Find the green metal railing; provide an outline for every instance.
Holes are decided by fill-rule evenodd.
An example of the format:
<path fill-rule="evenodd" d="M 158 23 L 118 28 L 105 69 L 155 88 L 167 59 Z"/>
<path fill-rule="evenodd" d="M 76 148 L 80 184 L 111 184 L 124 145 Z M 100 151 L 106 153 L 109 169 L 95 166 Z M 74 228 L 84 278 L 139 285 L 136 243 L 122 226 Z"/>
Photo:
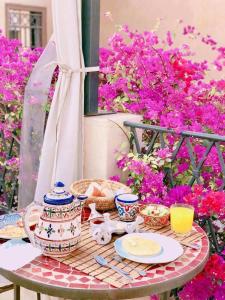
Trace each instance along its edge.
<path fill-rule="evenodd" d="M 213 147 L 215 147 L 221 169 L 221 173 L 220 174 L 222 182 L 221 186 L 218 187 L 218 190 L 225 190 L 225 162 L 224 158 L 225 150 L 225 136 L 221 136 L 216 134 L 199 133 L 197 132 L 185 131 L 178 133 L 171 129 L 169 129 L 158 126 L 149 125 L 141 123 L 134 123 L 129 121 L 125 121 L 123 126 L 129 127 L 131 132 L 130 145 L 131 143 L 131 149 L 140 155 L 149 154 L 154 150 L 154 146 L 157 142 L 160 146 L 160 148 L 164 148 L 168 146 L 167 136 L 169 135 L 176 136 L 176 146 L 174 144 L 171 161 L 171 166 L 175 163 L 180 151 L 182 151 L 182 146 L 186 145 L 188 151 L 187 152 L 189 156 L 192 175 L 187 184 L 192 186 L 195 182 L 199 184 L 203 183 L 201 179 L 201 172 L 208 157 Z M 213 223 L 211 218 L 207 218 L 199 220 L 199 224 L 206 230 L 211 241 L 212 251 L 215 251 L 219 253 L 224 249 L 224 245 L 220 246 L 218 242 L 218 234 L 214 231 Z M 164 170 L 164 179 L 172 188 L 176 185 L 172 168 L 168 168 Z M 197 163 L 193 145 L 198 143 L 205 145 L 205 151 L 200 160 Z M 143 144 L 143 135 L 145 135 L 145 141 Z M 137 132 L 141 129 L 141 133 Z"/>
<path fill-rule="evenodd" d="M 178 135 L 174 130 L 165 128 L 158 126 L 148 125 L 140 123 L 136 123 L 125 121 L 124 125 L 130 128 L 132 135 L 132 142 L 135 147 L 138 154 L 143 154 L 141 153 L 149 154 L 153 149 L 156 142 L 160 143 L 161 148 L 164 148 L 168 146 L 166 139 L 166 135 L 172 135 L 177 137 L 176 142 L 172 155 L 172 165 L 176 160 L 178 155 L 181 150 L 183 145 L 186 145 L 188 151 L 192 173 L 192 176 L 187 184 L 191 186 L 196 182 L 201 185 L 201 171 L 208 156 L 213 147 L 215 147 L 217 152 L 218 158 L 220 164 L 222 177 L 222 183 L 218 190 L 223 190 L 225 187 L 225 163 L 223 155 L 223 148 L 225 152 L 225 136 L 220 136 L 216 134 L 211 134 L 186 131 L 180 132 Z M 204 144 L 206 148 L 205 152 L 200 160 L 196 163 L 196 157 L 193 146 L 196 142 Z M 142 142 L 140 139 L 140 135 L 137 134 L 137 129 L 140 129 L 148 133 L 149 141 L 148 139 L 147 144 L 144 148 L 141 146 Z M 175 182 L 174 177 L 171 170 L 165 170 L 165 180 L 168 180 L 171 186 L 171 187 L 175 186 Z"/>

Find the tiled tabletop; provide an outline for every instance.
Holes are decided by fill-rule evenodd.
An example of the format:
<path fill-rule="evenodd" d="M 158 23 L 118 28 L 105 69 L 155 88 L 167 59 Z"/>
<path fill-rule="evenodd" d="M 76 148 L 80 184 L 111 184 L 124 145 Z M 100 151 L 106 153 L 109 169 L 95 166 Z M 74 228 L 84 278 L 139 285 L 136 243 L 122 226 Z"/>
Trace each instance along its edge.
<path fill-rule="evenodd" d="M 66 291 L 68 291 L 67 295 L 71 295 L 71 298 L 75 297 L 78 293 L 85 296 L 78 299 L 84 299 L 92 294 L 91 299 L 100 299 L 100 294 L 105 295 L 105 299 L 111 299 L 110 294 L 113 295 L 112 299 L 119 299 L 125 295 L 135 297 L 148 295 L 157 291 L 162 292 L 178 286 L 189 280 L 199 272 L 203 267 L 207 259 L 209 252 L 209 244 L 208 239 L 205 233 L 196 223 L 194 226 L 197 231 L 203 233 L 204 237 L 199 242 L 200 246 L 200 250 L 194 250 L 190 248 L 185 248 L 184 254 L 175 261 L 170 263 L 152 266 L 147 272 L 146 276 L 137 278 L 122 288 L 118 289 L 110 285 L 100 281 L 79 271 L 72 267 L 63 264 L 53 259 L 44 256 L 40 256 L 28 264 L 14 272 L 0 272 L 8 277 L 12 281 L 18 284 L 18 278 L 20 285 L 41 292 L 46 291 L 46 294 L 63 296 Z M 34 285 L 34 288 L 31 288 L 31 281 Z M 58 293 L 52 293 L 55 289 Z"/>

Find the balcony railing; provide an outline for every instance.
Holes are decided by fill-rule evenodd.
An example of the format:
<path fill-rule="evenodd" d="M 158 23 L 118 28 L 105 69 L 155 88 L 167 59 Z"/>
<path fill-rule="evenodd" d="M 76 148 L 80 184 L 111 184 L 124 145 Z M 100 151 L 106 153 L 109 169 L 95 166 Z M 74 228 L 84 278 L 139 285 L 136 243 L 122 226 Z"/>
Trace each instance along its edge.
<path fill-rule="evenodd" d="M 173 130 L 157 126 L 142 124 L 144 123 L 134 123 L 129 121 L 125 121 L 124 126 L 129 127 L 131 132 L 130 139 L 131 150 L 138 153 L 140 156 L 145 154 L 149 155 L 154 149 L 157 142 L 160 149 L 168 146 L 173 149 L 171 160 L 171 168 L 164 169 L 164 180 L 172 187 L 176 185 L 175 176 L 172 165 L 175 164 L 177 159 L 179 159 L 179 153 L 184 150 L 185 144 L 186 147 L 190 165 L 191 176 L 187 183 L 188 185 L 192 186 L 195 182 L 199 184 L 203 183 L 201 174 L 205 166 L 207 159 L 214 147 L 214 156 L 216 153 L 221 170 L 216 173 L 219 176 L 222 183 L 218 188 L 219 191 L 225 189 L 225 136 L 221 136 L 216 134 L 211 134 L 185 131 L 178 133 Z M 218 240 L 218 234 L 214 228 L 212 218 L 204 218 L 198 220 L 199 223 L 208 233 L 209 238 L 211 242 L 212 251 L 215 251 L 220 254 L 224 246 L 220 247 Z M 204 146 L 204 152 L 198 160 L 195 150 L 195 146 L 198 144 Z M 168 141 L 170 136 L 174 137 L 174 144 L 172 148 Z M 144 136 L 144 142 L 142 141 Z"/>
<path fill-rule="evenodd" d="M 164 148 L 169 146 L 167 137 L 171 135 L 175 137 L 175 142 L 172 153 L 171 164 L 174 164 L 179 155 L 180 151 L 183 150 L 182 146 L 186 145 L 188 152 L 190 163 L 190 171 L 192 175 L 187 184 L 191 186 L 196 182 L 199 184 L 203 183 L 201 176 L 201 172 L 204 166 L 204 164 L 213 148 L 215 148 L 218 159 L 221 168 L 220 177 L 221 175 L 222 184 L 217 188 L 222 191 L 225 187 L 225 136 L 221 136 L 216 134 L 201 133 L 197 132 L 185 131 L 178 133 L 173 130 L 158 126 L 149 125 L 141 123 L 134 123 L 129 121 L 125 121 L 124 124 L 126 127 L 130 127 L 131 133 L 131 144 L 135 147 L 137 154 L 150 154 L 153 150 L 156 143 L 160 143 L 160 148 Z M 174 175 L 171 169 L 167 169 L 165 172 L 165 180 L 168 180 L 171 187 L 175 186 L 175 182 Z M 205 151 L 199 160 L 197 162 L 197 158 L 194 145 L 196 144 L 205 145 Z M 147 139 L 143 146 L 142 134 L 138 134 L 137 130 L 141 130 L 146 133 Z"/>
<path fill-rule="evenodd" d="M 144 123 L 133 123 L 125 120 L 124 124 L 126 127 L 130 127 L 131 133 L 131 142 L 133 146 L 140 155 L 143 153 L 148 154 L 154 149 L 155 143 L 159 143 L 161 148 L 167 147 L 167 136 L 170 135 L 176 136 L 176 143 L 172 155 L 172 164 L 175 162 L 179 154 L 182 150 L 182 146 L 186 144 L 189 156 L 192 175 L 188 183 L 191 187 L 195 182 L 202 183 L 201 174 L 204 164 L 213 148 L 215 147 L 221 169 L 221 173 L 220 174 L 222 182 L 221 186 L 217 189 L 225 189 L 225 136 L 222 136 L 214 134 L 209 134 L 186 131 L 178 133 L 173 130 L 157 126 L 142 124 Z M 16 204 L 17 196 L 17 189 L 18 185 L 17 180 L 18 175 L 16 171 L 8 170 L 6 166 L 1 166 L 0 171 L 0 197 L 5 201 L 7 209 L 11 209 Z M 6 143 L 2 134 L 0 132 L 0 138 L 4 147 L 3 151 L 6 153 L 6 160 L 10 159 L 10 158 L 19 154 L 19 144 L 13 137 L 11 141 Z M 205 151 L 200 160 L 197 163 L 193 145 L 196 143 L 204 143 L 205 147 Z M 172 188 L 175 184 L 174 174 L 171 169 L 165 171 L 165 181 L 167 179 Z M 147 133 L 148 138 L 143 148 L 142 134 L 138 134 L 138 130 Z M 9 187 L 9 180 L 11 181 Z"/>

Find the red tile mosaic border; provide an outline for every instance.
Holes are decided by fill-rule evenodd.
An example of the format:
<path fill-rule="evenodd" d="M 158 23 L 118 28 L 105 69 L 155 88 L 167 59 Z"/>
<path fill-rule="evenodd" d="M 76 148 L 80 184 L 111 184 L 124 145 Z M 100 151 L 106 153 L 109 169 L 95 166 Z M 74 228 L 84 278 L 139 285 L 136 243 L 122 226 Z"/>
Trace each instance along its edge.
<path fill-rule="evenodd" d="M 40 256 L 30 263 L 14 272 L 24 278 L 31 279 L 35 281 L 61 287 L 68 287 L 72 289 L 87 289 L 98 290 L 100 289 L 105 290 L 110 288 L 114 289 L 116 288 L 105 283 L 71 267 L 47 257 Z M 204 260 L 208 254 L 209 248 L 209 243 L 207 237 L 206 236 L 199 242 L 202 247 L 198 250 L 193 251 L 192 249 L 186 248 L 183 255 L 175 261 L 170 263 L 156 266 L 150 268 L 145 277 L 140 277 L 136 279 L 131 283 L 123 288 L 139 287 L 151 284 L 163 282 L 172 278 L 175 279 L 188 273 L 198 266 Z M 198 232 L 205 233 L 199 226 L 195 224 L 195 228 Z"/>

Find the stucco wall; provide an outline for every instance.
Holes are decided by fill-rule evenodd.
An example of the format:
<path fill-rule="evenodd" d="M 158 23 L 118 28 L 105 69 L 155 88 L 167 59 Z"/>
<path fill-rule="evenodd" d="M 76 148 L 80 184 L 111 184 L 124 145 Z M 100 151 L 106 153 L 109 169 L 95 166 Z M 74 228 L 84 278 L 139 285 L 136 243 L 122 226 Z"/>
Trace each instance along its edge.
<path fill-rule="evenodd" d="M 158 33 L 163 36 L 167 30 L 178 32 L 177 27 L 177 19 L 183 19 L 185 24 L 194 24 L 203 34 L 211 34 L 221 44 L 225 44 L 225 36 L 224 32 L 225 22 L 225 0 L 138 0 L 100 0 L 101 7 L 100 16 L 100 45 L 105 46 L 109 37 L 116 31 L 116 25 L 128 24 L 133 29 L 137 29 L 141 31 L 153 29 L 156 24 L 158 18 L 162 18 Z M 5 3 L 13 3 L 22 5 L 41 6 L 47 8 L 47 39 L 49 38 L 52 32 L 51 0 L 0 0 L 0 27 L 5 33 Z M 210 58 L 210 51 L 206 51 L 204 46 L 199 47 L 199 43 L 195 41 L 190 41 L 193 49 L 198 51 L 198 57 L 202 59 L 202 54 L 207 55 L 206 58 Z M 176 38 L 176 43 L 180 44 L 183 39 L 177 33 Z M 106 17 L 105 13 L 111 11 L 112 19 Z"/>
<path fill-rule="evenodd" d="M 116 165 L 116 158 L 119 151 L 126 152 L 129 150 L 129 142 L 124 132 L 129 132 L 129 128 L 123 127 L 123 121 L 140 122 L 142 117 L 138 115 L 129 114 L 125 113 L 116 113 L 118 114 L 113 114 L 97 116 L 93 116 L 85 117 L 84 122 L 84 171 L 83 169 L 84 178 L 108 178 L 117 174 L 124 175 L 124 172 L 118 169 Z M 124 179 L 124 176 L 121 177 Z"/>
<path fill-rule="evenodd" d="M 46 29 L 47 41 L 51 35 L 52 31 L 52 25 L 51 6 L 51 0 L 0 0 L 0 27 L 2 30 L 4 35 L 5 33 L 6 17 L 5 4 L 9 3 L 12 4 L 31 6 L 35 6 L 44 7 L 47 9 L 47 21 L 46 19 L 47 27 Z"/>

